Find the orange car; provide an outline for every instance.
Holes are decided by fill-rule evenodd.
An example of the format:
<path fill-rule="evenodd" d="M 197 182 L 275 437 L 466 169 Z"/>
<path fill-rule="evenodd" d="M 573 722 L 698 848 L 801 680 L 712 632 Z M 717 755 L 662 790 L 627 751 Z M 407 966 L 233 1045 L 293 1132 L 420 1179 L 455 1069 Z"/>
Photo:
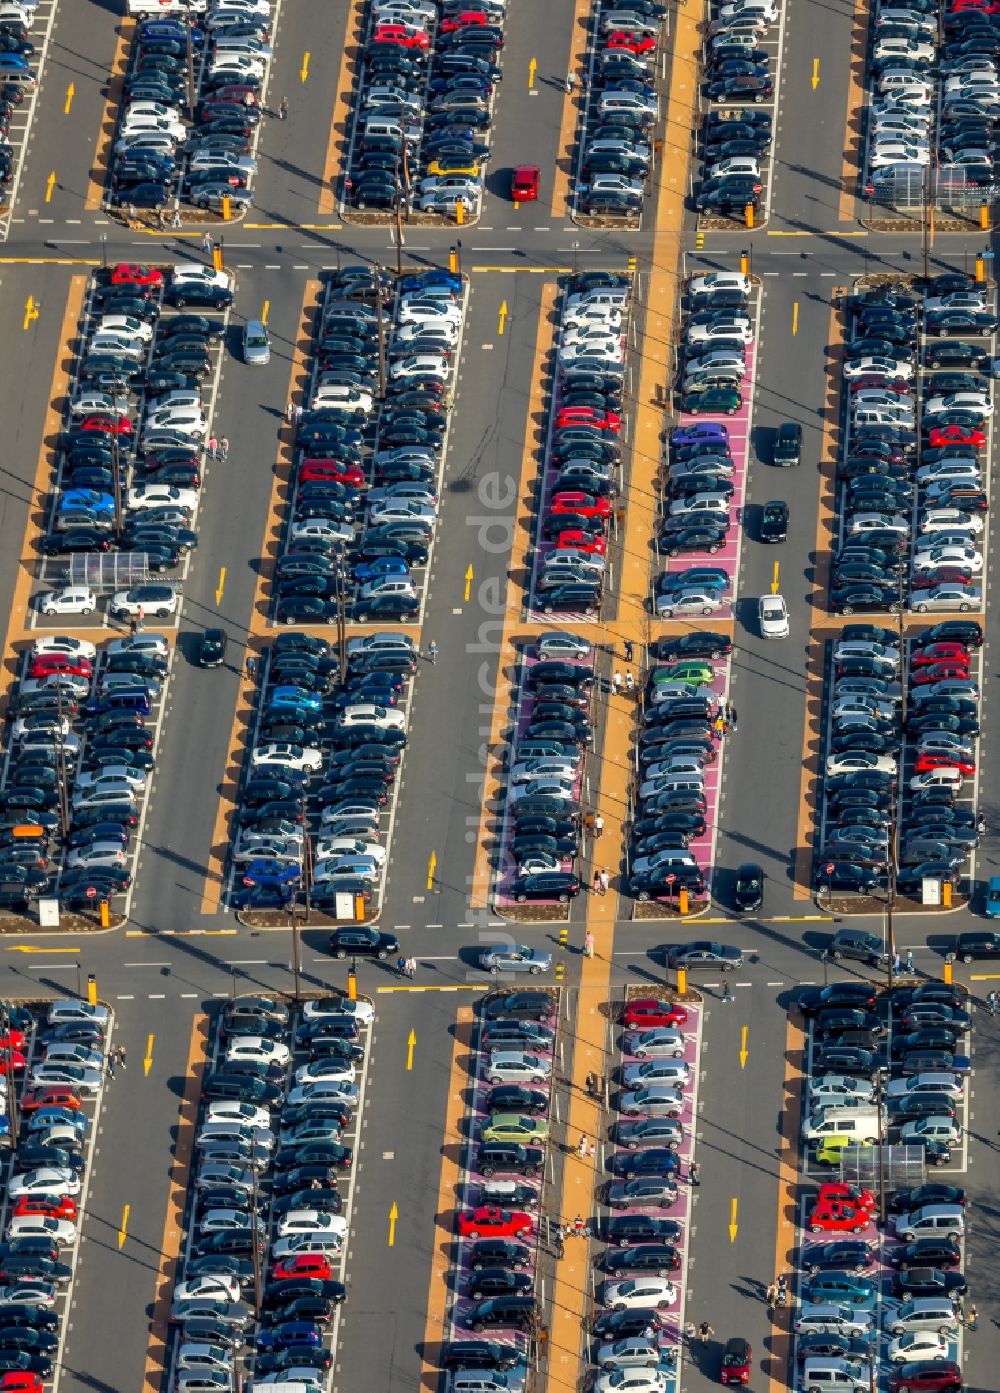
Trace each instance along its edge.
<path fill-rule="evenodd" d="M 39 1108 L 51 1106 L 64 1108 L 76 1111 L 80 1109 L 82 1102 L 81 1095 L 68 1088 L 58 1085 L 50 1085 L 31 1090 L 25 1093 L 21 1101 L 21 1112 L 30 1114 Z"/>

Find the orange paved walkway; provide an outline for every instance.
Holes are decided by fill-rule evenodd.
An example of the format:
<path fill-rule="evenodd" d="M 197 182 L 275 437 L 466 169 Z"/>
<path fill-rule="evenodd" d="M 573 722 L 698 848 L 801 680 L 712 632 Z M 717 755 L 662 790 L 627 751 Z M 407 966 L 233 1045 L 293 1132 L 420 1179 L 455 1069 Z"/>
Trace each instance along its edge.
<path fill-rule="evenodd" d="M 573 72 L 577 79 L 574 92 L 564 97 L 557 149 L 557 157 L 552 189 L 552 217 L 567 217 L 570 186 L 575 160 L 575 138 L 582 102 L 581 76 L 586 72 L 589 0 L 575 0 L 571 23 L 571 38 L 566 73 Z"/>
<path fill-rule="evenodd" d="M 784 1085 L 780 1123 L 779 1173 L 774 1276 L 794 1272 L 799 1155 L 799 1135 L 804 1063 L 805 1037 L 800 1015 L 795 1011 L 789 1017 L 786 1028 Z M 791 1352 L 791 1307 L 775 1309 L 769 1353 L 763 1362 L 769 1379 L 769 1393 L 789 1388 L 789 1360 Z"/>

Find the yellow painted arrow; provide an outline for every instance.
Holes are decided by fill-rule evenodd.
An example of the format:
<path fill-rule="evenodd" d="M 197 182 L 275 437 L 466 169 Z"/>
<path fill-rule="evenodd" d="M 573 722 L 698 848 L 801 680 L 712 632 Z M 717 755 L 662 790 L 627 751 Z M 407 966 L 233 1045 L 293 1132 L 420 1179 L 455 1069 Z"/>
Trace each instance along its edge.
<path fill-rule="evenodd" d="M 125 1204 L 123 1208 L 121 1223 L 118 1233 L 118 1249 L 121 1250 L 127 1238 L 127 1228 L 130 1211 L 130 1204 Z"/>
<path fill-rule="evenodd" d="M 6 946 L 6 951 L 12 951 L 24 953 L 39 954 L 74 953 L 78 953 L 82 950 L 78 948 L 44 947 L 37 947 L 30 945 L 19 944 Z"/>
<path fill-rule="evenodd" d="M 412 1028 L 408 1035 L 407 1046 L 407 1055 L 406 1070 L 411 1072 L 413 1065 L 413 1060 L 416 1041 L 416 1036 L 415 1032 Z"/>
<path fill-rule="evenodd" d="M 303 60 L 300 72 L 301 83 L 305 83 L 308 77 L 309 65 L 311 55 L 309 51 L 306 51 L 303 56 Z"/>
<path fill-rule="evenodd" d="M 395 1228 L 398 1217 L 398 1208 L 396 1202 L 394 1201 L 389 1212 L 388 1246 L 394 1246 L 395 1240 Z"/>
<path fill-rule="evenodd" d="M 26 302 L 23 323 L 23 330 L 27 331 L 31 323 L 39 318 L 39 310 L 33 296 L 29 295 Z"/>
<path fill-rule="evenodd" d="M 741 1030 L 741 1045 L 739 1055 L 741 1069 L 745 1069 L 748 1057 L 748 1050 L 747 1046 L 748 1036 L 748 1026 L 743 1026 Z"/>
<path fill-rule="evenodd" d="M 779 583 L 780 563 L 776 561 L 774 564 L 773 575 L 771 586 L 771 594 L 777 594 L 779 589 Z"/>
<path fill-rule="evenodd" d="M 269 300 L 265 299 L 262 306 L 261 319 L 262 323 L 266 326 L 268 321 L 270 304 Z"/>
<path fill-rule="evenodd" d="M 533 56 L 528 63 L 528 74 L 529 80 L 528 82 L 529 90 L 534 88 L 536 74 L 538 65 L 536 60 Z"/>
<path fill-rule="evenodd" d="M 467 603 L 471 597 L 471 589 L 474 576 L 473 566 L 470 563 L 465 574 L 464 581 L 465 579 L 464 598 Z"/>
<path fill-rule="evenodd" d="M 498 331 L 500 335 L 504 335 L 506 319 L 508 315 L 508 309 L 506 300 L 503 300 L 500 307 L 499 312 Z"/>
<path fill-rule="evenodd" d="M 155 1038 L 154 1034 L 149 1034 L 147 1040 L 146 1053 L 143 1061 L 144 1073 L 147 1078 L 152 1068 L 153 1058 L 153 1046 Z"/>
<path fill-rule="evenodd" d="M 50 203 L 56 182 L 56 174 L 53 170 L 48 176 L 46 183 L 45 203 Z"/>
<path fill-rule="evenodd" d="M 64 106 L 64 115 L 69 115 L 75 93 L 75 84 L 71 82 L 67 88 Z"/>
<path fill-rule="evenodd" d="M 434 878 L 437 862 L 436 852 L 432 850 L 428 862 L 428 866 L 426 886 L 427 891 L 433 889 Z"/>
<path fill-rule="evenodd" d="M 734 1243 L 737 1236 L 738 1230 L 737 1216 L 738 1212 L 738 1199 L 734 1197 L 730 1203 L 730 1215 L 729 1230 L 730 1242 Z"/>
<path fill-rule="evenodd" d="M 794 301 L 792 309 L 792 324 L 791 331 L 793 336 L 797 335 L 798 328 L 799 308 L 799 301 Z"/>
<path fill-rule="evenodd" d="M 215 591 L 215 600 L 218 607 L 223 597 L 227 568 L 221 566 L 219 576 L 219 581 Z"/>
<path fill-rule="evenodd" d="M 820 66 L 820 62 L 819 58 L 814 58 L 812 65 L 812 75 L 811 82 L 814 92 L 820 83 L 820 77 L 819 72 Z"/>

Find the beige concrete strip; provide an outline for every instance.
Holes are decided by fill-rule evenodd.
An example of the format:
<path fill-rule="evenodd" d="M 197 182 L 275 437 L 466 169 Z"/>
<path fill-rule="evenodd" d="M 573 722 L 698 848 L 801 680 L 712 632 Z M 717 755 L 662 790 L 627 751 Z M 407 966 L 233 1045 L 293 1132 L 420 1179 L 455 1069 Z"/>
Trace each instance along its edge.
<path fill-rule="evenodd" d="M 317 209 L 319 215 L 328 216 L 336 210 L 336 186 L 339 169 L 343 168 L 347 152 L 351 115 L 351 105 L 358 65 L 361 61 L 364 13 L 364 0 L 351 0 L 347 13 L 344 50 L 342 54 L 337 79 L 335 102 L 330 128 L 322 178 L 322 186 Z"/>
<path fill-rule="evenodd" d="M 223 875 L 229 844 L 230 819 L 234 813 L 241 769 L 252 719 L 253 683 L 247 678 L 244 670 L 237 705 L 233 719 L 221 783 L 222 790 L 217 809 L 200 911 L 204 915 L 218 912 L 223 886 Z M 267 631 L 270 578 L 273 562 L 279 551 L 283 526 L 282 495 L 287 498 L 291 485 L 294 448 L 294 429 L 286 424 L 282 428 L 269 503 L 268 515 L 260 551 L 262 563 L 258 571 L 254 597 L 249 622 L 248 650 L 259 657 L 263 638 Z M 310 278 L 305 284 L 286 401 L 301 402 L 308 384 L 314 320 L 320 289 L 320 280 Z"/>
<path fill-rule="evenodd" d="M 782 1274 L 790 1278 L 795 1269 L 795 1264 L 800 1116 L 805 1055 L 805 1036 L 800 1016 L 796 1012 L 789 1015 L 786 1028 L 784 1094 L 780 1125 L 778 1197 L 774 1271 L 776 1278 Z M 769 1393 L 785 1393 L 794 1385 L 790 1368 L 792 1307 L 776 1308 L 773 1318 L 774 1325 L 764 1366 L 769 1378 Z"/>
<path fill-rule="evenodd" d="M 863 133 L 864 123 L 863 102 L 868 42 L 869 0 L 854 0 L 851 49 L 846 112 L 845 146 L 839 198 L 838 213 L 840 222 L 854 222 L 856 191 L 861 173 L 864 145 Z"/>
<path fill-rule="evenodd" d="M 583 98 L 581 77 L 586 73 L 588 25 L 591 8 L 590 0 L 574 0 L 571 24 L 571 39 L 566 74 L 572 72 L 577 78 L 573 93 L 564 95 L 557 149 L 556 165 L 552 189 L 552 216 L 565 217 L 568 212 L 569 194 L 575 160 L 576 133 L 581 114 Z"/>
<path fill-rule="evenodd" d="M 134 19 L 122 18 L 119 24 L 115 51 L 112 61 L 106 99 L 102 113 L 100 129 L 97 137 L 95 159 L 89 174 L 88 188 L 84 206 L 87 211 L 94 211 L 101 207 L 106 182 L 111 163 L 112 145 L 117 124 L 118 108 L 121 100 L 130 46 L 135 33 L 136 23 Z"/>

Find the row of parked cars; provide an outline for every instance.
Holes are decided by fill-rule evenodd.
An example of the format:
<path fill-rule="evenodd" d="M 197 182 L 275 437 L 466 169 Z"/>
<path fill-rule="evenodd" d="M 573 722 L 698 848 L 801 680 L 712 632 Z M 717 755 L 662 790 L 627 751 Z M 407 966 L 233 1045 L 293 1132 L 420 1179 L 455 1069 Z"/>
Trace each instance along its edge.
<path fill-rule="evenodd" d="M 39 25 L 33 41 L 31 34 L 36 22 L 37 0 L 19 0 L 18 4 L 6 3 L 0 11 L 0 203 L 7 204 L 9 200 L 7 189 L 14 181 L 17 163 L 23 144 L 15 145 L 15 141 L 23 142 L 27 134 L 25 119 L 30 120 L 30 109 L 37 86 L 37 65 L 32 66 L 36 48 L 42 46 L 44 39 Z M 26 100 L 30 104 L 26 118 L 24 109 Z M 13 133 L 11 127 L 16 121 L 17 128 Z"/>
<path fill-rule="evenodd" d="M 19 1127 L 6 1180 L 3 1213 L 3 1240 L 0 1244 L 0 1379 L 5 1387 L 40 1393 L 55 1370 L 62 1337 L 62 1323 L 69 1311 L 89 1163 L 97 1120 L 95 1104 L 103 1085 L 111 1024 L 108 1009 L 76 1000 L 52 1001 L 40 1019 L 27 1009 L 4 1004 L 0 1056 L 3 1108 L 9 1122 L 9 1094 L 18 1091 Z"/>
<path fill-rule="evenodd" d="M 261 120 L 270 46 L 271 13 L 269 0 L 217 0 L 203 13 L 171 14 L 141 19 L 130 48 L 110 165 L 111 200 L 124 209 L 148 209 L 172 213 L 182 202 L 200 209 L 222 211 L 227 197 L 232 211 L 247 207 L 253 199 L 250 188 L 257 166 L 253 153 Z"/>
<path fill-rule="evenodd" d="M 174 1393 L 236 1393 L 243 1373 L 253 1376 L 253 1387 L 324 1387 L 335 1354 L 331 1346 L 336 1310 L 348 1295 L 344 1280 L 350 1187 L 340 1188 L 351 1169 L 365 1064 L 365 1035 L 374 1014 L 370 1002 L 334 997 L 305 1001 L 300 1013 L 271 997 L 239 997 L 226 1002 L 217 1026 L 213 1066 L 204 1081 L 194 1144 L 186 1244 L 172 1296 L 168 1361 Z"/>
<path fill-rule="evenodd" d="M 631 282 L 627 276 L 595 271 L 571 277 L 562 302 L 554 385 L 538 505 L 539 532 L 534 557 L 535 569 L 531 607 L 546 614 L 570 613 L 589 619 L 600 614 L 610 523 L 621 484 L 623 396 Z"/>
<path fill-rule="evenodd" d="M 348 670 L 341 681 L 340 660 L 325 640 L 298 633 L 280 634 L 262 666 L 258 713 L 241 800 L 233 860 L 239 887 L 232 895 L 233 903 L 244 909 L 287 909 L 304 899 L 320 911 L 335 912 L 341 895 L 354 900 L 350 917 L 360 917 L 382 881 L 387 851 L 381 840 L 383 814 L 395 789 L 400 759 L 407 740 L 405 708 L 409 681 L 419 656 L 408 634 L 384 632 L 347 641 Z"/>
<path fill-rule="evenodd" d="M 838 476 L 843 482 L 840 537 L 831 568 L 831 606 L 845 614 L 861 609 L 900 610 L 906 601 L 919 613 L 981 609 L 984 517 L 989 505 L 979 456 L 986 450 L 993 408 L 990 379 L 982 373 L 991 365 L 991 338 L 998 324 L 986 289 L 961 272 L 944 272 L 922 287 L 896 283 L 861 287 L 850 302 L 851 329 L 843 360 L 847 418 Z"/>
<path fill-rule="evenodd" d="M 939 1180 L 908 1186 L 891 1176 L 887 1183 L 888 1222 L 880 1238 L 877 1232 L 879 1199 L 868 1187 L 843 1180 L 828 1180 L 811 1193 L 803 1222 L 804 1234 L 798 1251 L 797 1304 L 792 1320 L 802 1387 L 858 1393 L 886 1374 L 890 1393 L 957 1393 L 963 1382 L 958 1346 L 959 1304 L 969 1293 L 962 1267 L 968 1209 L 963 1188 Z M 963 1130 L 957 1116 L 964 1105 L 970 1059 L 959 1051 L 971 1023 L 963 990 L 939 983 L 898 986 L 880 997 L 870 985 L 853 980 L 807 990 L 798 1001 L 812 1027 L 811 1072 L 805 1083 L 803 1132 L 820 1165 L 839 1166 L 856 1146 L 907 1145 L 910 1156 L 922 1150 L 928 1165 L 946 1165 Z"/>
<path fill-rule="evenodd" d="M 478 214 L 482 197 L 496 84 L 503 78 L 499 62 L 504 43 L 505 0 L 371 0 L 356 98 L 355 119 L 344 189 L 354 208 L 387 211 L 412 207 L 424 212 L 454 214 L 461 203 L 465 217 Z"/>
<path fill-rule="evenodd" d="M 449 409 L 463 325 L 462 278 L 448 271 L 432 270 L 407 276 L 398 283 L 368 267 L 350 267 L 330 277 L 319 318 L 308 404 L 297 425 L 294 489 L 285 549 L 275 564 L 276 617 L 282 623 L 328 623 L 347 611 L 354 620 L 412 620 L 420 613 L 419 573 L 426 567 L 436 525 Z"/>
<path fill-rule="evenodd" d="M 658 114 L 657 76 L 658 50 L 664 34 L 665 7 L 650 0 L 609 0 L 594 7 L 588 55 L 588 79 L 583 93 L 582 118 L 579 145 L 579 177 L 576 204 L 577 213 L 596 218 L 637 218 L 641 212 L 654 157 L 655 130 Z"/>
<path fill-rule="evenodd" d="M 899 893 L 919 897 L 924 880 L 957 882 L 960 868 L 978 845 L 978 814 L 971 800 L 960 800 L 965 778 L 976 773 L 979 687 L 971 671 L 983 634 L 977 621 L 950 619 L 909 639 L 906 654 L 900 648 L 898 631 L 869 624 L 847 625 L 832 650 L 832 693 L 824 788 L 826 797 L 816 871 L 816 885 L 828 890 L 870 893 L 888 887 L 890 863 L 895 867 L 893 884 Z"/>
<path fill-rule="evenodd" d="M 880 0 L 873 30 L 872 65 L 876 94 L 870 109 L 868 160 L 870 187 L 875 196 L 891 201 L 893 192 L 903 195 L 896 201 L 914 203 L 920 199 L 923 186 L 936 202 L 958 201 L 965 191 L 984 199 L 996 181 L 994 123 L 1000 112 L 1000 71 L 997 66 L 996 25 L 987 7 L 949 0 Z"/>
<path fill-rule="evenodd" d="M 156 725 L 163 708 L 164 690 L 169 673 L 170 649 L 163 634 L 145 632 L 109 642 L 99 650 L 92 642 L 67 635 L 38 638 L 24 657 L 19 680 L 8 707 L 7 747 L 0 793 L 3 821 L 0 839 L 0 906 L 24 913 L 30 898 L 55 896 L 66 910 L 94 910 L 130 888 L 146 783 L 155 768 Z"/>
<path fill-rule="evenodd" d="M 213 368 L 226 321 L 182 312 L 189 306 L 226 310 L 234 297 L 227 274 L 198 263 L 182 263 L 167 269 L 125 262 L 97 275 L 88 304 L 59 452 L 47 532 L 40 543 L 45 560 L 43 577 L 70 582 L 35 598 L 41 616 L 90 615 L 98 606 L 98 594 L 109 583 L 137 581 L 112 593 L 107 604 L 111 617 L 137 621 L 176 614 L 180 597 L 174 585 L 148 582 L 148 573 L 178 570 L 198 539 L 192 524 L 197 509 L 205 444 L 211 410 L 201 385 Z"/>

